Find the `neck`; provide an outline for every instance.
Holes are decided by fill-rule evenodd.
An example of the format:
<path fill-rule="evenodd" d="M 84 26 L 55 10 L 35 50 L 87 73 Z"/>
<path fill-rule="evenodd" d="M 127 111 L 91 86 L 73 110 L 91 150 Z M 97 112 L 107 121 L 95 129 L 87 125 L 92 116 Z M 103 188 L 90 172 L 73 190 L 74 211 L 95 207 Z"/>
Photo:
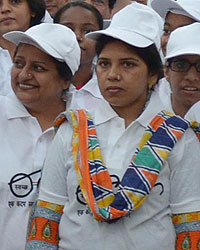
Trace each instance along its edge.
<path fill-rule="evenodd" d="M 172 107 L 175 114 L 180 116 L 183 117 L 184 117 L 188 110 L 190 109 L 191 105 L 189 106 L 190 105 L 185 105 L 182 103 L 177 103 L 176 100 L 174 100 L 173 96 L 171 97 Z"/>
<path fill-rule="evenodd" d="M 1 35 L 0 38 L 0 45 L 3 49 L 7 49 L 9 52 L 12 59 L 16 48 L 16 45 L 15 45 L 2 37 Z"/>
<path fill-rule="evenodd" d="M 137 102 L 136 101 L 134 105 L 131 105 L 123 107 L 112 107 L 119 116 L 125 120 L 125 127 L 128 127 L 130 123 L 138 118 L 141 113 L 142 113 L 145 106 L 146 100 L 147 99 L 144 99 Z"/>
<path fill-rule="evenodd" d="M 56 118 L 60 113 L 65 111 L 66 109 L 66 103 L 63 101 L 58 103 L 53 103 L 46 105 L 40 105 L 39 107 L 35 106 L 30 107 L 26 107 L 30 114 L 34 117 L 36 117 L 39 123 L 42 130 L 43 131 L 53 126 L 53 123 Z"/>
<path fill-rule="evenodd" d="M 73 83 L 75 86 L 76 87 L 81 87 L 83 86 L 91 79 L 92 75 L 91 69 L 92 65 L 92 63 L 88 63 L 90 64 L 81 64 L 78 70 L 75 74 L 73 78 Z"/>

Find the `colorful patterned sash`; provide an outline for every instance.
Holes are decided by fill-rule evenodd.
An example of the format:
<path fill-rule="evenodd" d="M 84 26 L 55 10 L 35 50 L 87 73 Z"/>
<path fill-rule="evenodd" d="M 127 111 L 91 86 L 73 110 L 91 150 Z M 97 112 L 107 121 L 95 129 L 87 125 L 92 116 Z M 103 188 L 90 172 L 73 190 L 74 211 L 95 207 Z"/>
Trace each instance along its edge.
<path fill-rule="evenodd" d="M 164 163 L 175 144 L 189 127 L 198 127 L 198 123 L 188 121 L 180 117 L 174 115 L 168 112 L 162 111 L 151 121 L 144 134 L 120 183 L 119 188 L 116 194 L 113 193 L 111 179 L 102 157 L 94 125 L 90 115 L 83 110 L 77 110 L 76 112 L 70 111 L 67 114 L 67 120 L 71 122 L 74 130 L 72 142 L 74 163 L 77 176 L 83 196 L 94 216 L 97 220 L 104 221 L 112 221 L 117 219 L 136 209 L 142 204 L 149 194 L 154 186 Z M 57 123 L 58 126 L 65 118 L 61 116 Z"/>

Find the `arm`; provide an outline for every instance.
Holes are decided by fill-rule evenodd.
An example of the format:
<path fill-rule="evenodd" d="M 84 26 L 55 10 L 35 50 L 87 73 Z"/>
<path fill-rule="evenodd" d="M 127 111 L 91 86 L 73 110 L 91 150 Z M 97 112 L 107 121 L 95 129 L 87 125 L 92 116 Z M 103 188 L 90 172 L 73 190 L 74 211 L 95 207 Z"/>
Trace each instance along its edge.
<path fill-rule="evenodd" d="M 176 235 L 176 250 L 187 250 L 192 249 L 196 250 L 200 249 L 200 212 L 193 212 L 191 213 L 187 213 L 175 215 L 173 215 L 173 222 L 175 227 Z"/>
<path fill-rule="evenodd" d="M 37 249 L 52 249 L 50 250 L 58 249 L 59 240 L 58 231 L 60 221 L 63 211 L 64 206 L 68 200 L 67 189 L 67 185 L 66 181 L 68 172 L 66 165 L 68 148 L 64 146 L 63 140 L 58 131 L 54 139 L 49 148 L 46 159 L 44 168 L 42 174 L 42 176 L 38 199 L 33 208 L 30 216 L 28 230 L 27 242 L 26 246 L 26 250 Z M 67 133 L 69 139 L 70 141 L 70 133 Z M 67 132 L 64 125 L 64 133 Z M 67 145 L 71 145 L 68 142 Z"/>
<path fill-rule="evenodd" d="M 52 203 L 39 200 L 38 200 L 34 207 L 33 208 L 30 218 L 30 223 L 28 231 L 28 235 L 27 239 L 26 250 L 33 249 L 52 249 L 50 250 L 58 249 L 58 228 L 62 213 L 63 213 L 63 205 L 59 205 Z"/>
<path fill-rule="evenodd" d="M 200 152 L 200 144 L 194 134 L 191 130 L 185 132 L 183 140 L 180 140 L 179 144 L 174 152 L 176 152 L 176 157 L 174 153 L 174 155 L 169 161 L 170 166 L 171 170 L 171 207 L 173 216 L 172 217 L 175 228 L 176 234 L 176 250 L 186 250 L 193 249 L 195 250 L 200 249 L 200 200 L 199 189 L 200 191 L 200 180 L 199 182 L 200 170 L 199 158 Z"/>

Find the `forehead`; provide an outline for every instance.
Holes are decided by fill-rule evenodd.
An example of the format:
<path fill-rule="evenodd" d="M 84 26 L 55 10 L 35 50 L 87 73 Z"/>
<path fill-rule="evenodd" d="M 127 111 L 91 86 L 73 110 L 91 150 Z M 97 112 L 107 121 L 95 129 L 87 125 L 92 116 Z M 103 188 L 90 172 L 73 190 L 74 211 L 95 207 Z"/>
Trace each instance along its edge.
<path fill-rule="evenodd" d="M 135 50 L 134 47 L 131 46 L 121 41 L 117 40 L 113 40 L 113 41 L 108 42 L 103 48 L 99 56 L 100 57 L 105 57 L 103 56 L 110 58 L 118 58 L 126 56 L 127 58 L 134 55 L 135 58 L 136 56 L 139 60 L 139 56 L 137 55 Z"/>
<path fill-rule="evenodd" d="M 189 54 L 185 55 L 181 55 L 173 58 L 173 61 L 178 60 L 182 60 L 182 59 L 192 62 L 196 61 L 200 61 L 200 55 L 194 55 Z"/>
<path fill-rule="evenodd" d="M 175 28 L 190 24 L 195 22 L 192 18 L 179 14 L 171 13 L 173 12 L 168 12 L 166 16 L 164 25 L 166 26 L 170 26 L 172 29 L 176 29 Z"/>
<path fill-rule="evenodd" d="M 19 56 L 35 60 L 35 59 L 39 58 L 37 59 L 42 59 L 49 60 L 51 58 L 50 55 L 49 55 L 45 52 L 38 48 L 30 44 L 22 43 L 20 43 L 17 48 L 15 52 L 15 57 L 18 56 Z"/>
<path fill-rule="evenodd" d="M 62 14 L 60 18 L 60 22 L 68 21 L 72 21 L 76 23 L 83 23 L 88 21 L 92 21 L 93 22 L 98 23 L 97 18 L 93 12 L 92 11 L 81 6 L 73 6 L 65 10 Z"/>

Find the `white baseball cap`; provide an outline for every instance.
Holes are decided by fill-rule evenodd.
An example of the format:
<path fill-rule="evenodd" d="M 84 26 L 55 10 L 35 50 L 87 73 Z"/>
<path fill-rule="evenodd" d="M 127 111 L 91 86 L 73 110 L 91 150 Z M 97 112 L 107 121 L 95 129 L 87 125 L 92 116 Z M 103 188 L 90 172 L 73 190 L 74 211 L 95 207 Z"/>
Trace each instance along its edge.
<path fill-rule="evenodd" d="M 174 13 L 184 15 L 189 17 L 195 20 L 196 21 L 200 22 L 200 0 L 153 0 L 151 3 L 151 7 L 163 18 L 165 18 L 168 12 L 170 11 Z"/>
<path fill-rule="evenodd" d="M 196 22 L 194 23 L 186 26 L 180 27 L 175 30 L 170 34 L 166 49 L 166 54 L 165 59 L 167 59 L 182 55 L 190 54 L 193 55 L 200 55 L 200 23 Z"/>
<path fill-rule="evenodd" d="M 30 44 L 40 49 L 46 53 L 53 57 L 59 61 L 64 62 L 68 65 L 71 70 L 73 75 L 77 70 L 80 63 L 80 57 L 81 53 L 80 48 L 75 35 L 73 31 L 65 26 L 60 24 L 48 23 L 41 23 L 43 24 L 36 25 L 30 28 L 24 32 L 18 31 L 12 31 L 7 33 L 3 35 L 4 38 L 17 45 L 21 43 L 25 43 Z"/>
<path fill-rule="evenodd" d="M 106 35 L 120 40 L 124 42 L 137 47 L 144 48 L 154 44 L 156 45 L 158 50 L 160 49 L 160 40 L 162 25 L 160 21 L 160 16 L 151 8 L 145 5 L 137 3 L 136 1 L 125 7 L 119 11 L 114 15 L 108 28 L 106 29 L 89 33 L 86 36 L 91 39 L 98 40 L 100 35 Z"/>

